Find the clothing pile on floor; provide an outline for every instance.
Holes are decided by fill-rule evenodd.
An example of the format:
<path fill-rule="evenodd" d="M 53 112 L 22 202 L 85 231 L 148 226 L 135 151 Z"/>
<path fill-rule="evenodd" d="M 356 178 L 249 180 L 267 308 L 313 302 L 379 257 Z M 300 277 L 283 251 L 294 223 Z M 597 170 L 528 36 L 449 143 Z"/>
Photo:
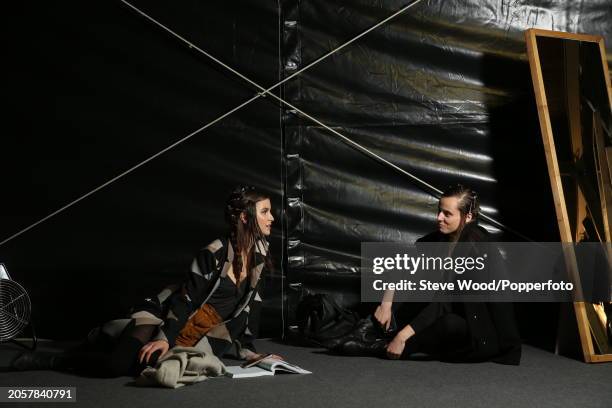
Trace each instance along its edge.
<path fill-rule="evenodd" d="M 136 381 L 136 385 L 143 386 L 157 386 L 171 388 L 177 388 L 187 385 L 203 381 L 209 378 L 224 375 L 226 371 L 225 366 L 213 353 L 204 351 L 193 347 L 174 347 L 159 360 L 155 367 L 149 367 L 142 371 Z"/>

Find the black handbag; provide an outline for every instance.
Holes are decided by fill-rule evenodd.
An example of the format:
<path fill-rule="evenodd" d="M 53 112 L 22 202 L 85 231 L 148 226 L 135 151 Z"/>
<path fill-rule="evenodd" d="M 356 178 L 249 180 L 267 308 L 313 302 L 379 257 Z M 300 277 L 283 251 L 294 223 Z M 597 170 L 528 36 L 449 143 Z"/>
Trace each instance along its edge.
<path fill-rule="evenodd" d="M 360 318 L 357 313 L 341 307 L 332 296 L 325 294 L 306 294 L 299 303 L 296 310 L 297 323 L 300 336 L 318 345 L 325 346 L 327 341 L 345 335 L 353 330 Z"/>

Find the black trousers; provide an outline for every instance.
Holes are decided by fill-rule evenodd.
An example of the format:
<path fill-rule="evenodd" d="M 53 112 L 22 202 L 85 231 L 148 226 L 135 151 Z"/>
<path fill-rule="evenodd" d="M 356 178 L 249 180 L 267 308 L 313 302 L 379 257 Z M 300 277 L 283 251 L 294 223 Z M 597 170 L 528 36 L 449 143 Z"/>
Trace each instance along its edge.
<path fill-rule="evenodd" d="M 413 355 L 417 353 L 424 353 L 436 358 L 444 360 L 457 360 L 470 348 L 470 339 L 467 322 L 464 318 L 459 315 L 452 313 L 448 313 L 435 320 L 433 324 L 427 327 L 407 340 L 404 350 L 401 358 L 408 359 Z"/>
<path fill-rule="evenodd" d="M 80 374 L 89 376 L 107 378 L 129 375 L 136 376 L 148 365 L 154 366 L 160 356 L 160 352 L 154 353 L 147 364 L 138 362 L 138 355 L 142 347 L 151 340 L 157 326 L 146 325 L 136 326 L 132 320 L 116 342 L 103 338 L 96 344 L 85 343 L 58 356 L 54 365 L 55 369 L 74 371 Z"/>

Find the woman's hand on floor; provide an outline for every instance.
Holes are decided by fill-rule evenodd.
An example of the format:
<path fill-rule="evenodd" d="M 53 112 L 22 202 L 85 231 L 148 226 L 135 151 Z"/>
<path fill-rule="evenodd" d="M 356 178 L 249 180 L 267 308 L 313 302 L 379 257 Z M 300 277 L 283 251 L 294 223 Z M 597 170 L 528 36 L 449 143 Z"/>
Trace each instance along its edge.
<path fill-rule="evenodd" d="M 406 342 L 413 336 L 415 335 L 415 332 L 411 325 L 406 325 L 402 330 L 397 333 L 393 339 L 387 346 L 387 357 L 390 359 L 399 359 L 401 356 L 404 350 Z"/>
<path fill-rule="evenodd" d="M 256 361 L 256 360 L 260 360 L 266 358 L 281 360 L 284 360 L 283 357 L 275 354 L 265 354 L 253 353 L 252 355 L 247 358 L 247 362 L 245 363 L 249 364 Z"/>
<path fill-rule="evenodd" d="M 393 339 L 387 346 L 387 357 L 390 359 L 398 359 L 400 358 L 405 347 L 405 341 L 398 333 Z"/>
<path fill-rule="evenodd" d="M 139 361 L 140 363 L 144 362 L 148 363 L 151 355 L 157 351 L 161 351 L 160 358 L 168 351 L 169 345 L 167 341 L 163 340 L 155 340 L 157 341 L 152 341 L 148 343 L 142 347 L 139 353 Z"/>

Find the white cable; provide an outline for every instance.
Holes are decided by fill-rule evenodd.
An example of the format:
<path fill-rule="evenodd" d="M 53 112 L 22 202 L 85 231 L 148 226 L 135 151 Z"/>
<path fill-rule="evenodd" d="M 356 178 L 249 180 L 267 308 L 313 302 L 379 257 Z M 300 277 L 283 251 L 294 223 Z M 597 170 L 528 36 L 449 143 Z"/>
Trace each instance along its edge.
<path fill-rule="evenodd" d="M 367 155 L 383 163 L 441 195 L 442 191 L 365 148 L 343 135 L 270 92 L 289 80 L 309 69 L 353 42 L 389 21 L 423 0 L 416 0 L 338 47 L 330 51 L 278 83 L 266 89 L 261 86 L 189 41 L 180 35 L 143 12 L 125 0 L 120 1 L 153 23 L 187 44 L 191 48 L 195 49 L 215 62 L 262 91 L 253 97 L 227 112 L 181 139 L 120 174 L 31 225 L 23 229 L 0 242 L 1 246 L 26 232 L 109 185 L 164 153 L 180 144 L 262 96 L 269 95 L 338 136 L 346 142 Z M 488 216 L 481 214 L 483 218 L 494 224 L 527 240 L 532 240 Z"/>
<path fill-rule="evenodd" d="M 200 48 L 180 35 L 148 15 L 125 0 L 119 0 L 145 18 L 169 33 L 186 43 L 189 47 L 197 50 L 217 63 L 241 78 L 260 89 L 263 96 L 298 75 L 311 68 L 342 49 L 389 21 L 396 17 L 423 0 L 416 0 L 400 9 L 396 12 L 349 40 L 320 57 L 281 81 L 266 89 L 260 86 L 242 74 L 213 56 Z"/>
<path fill-rule="evenodd" d="M 384 23 L 397 16 L 422 0 L 418 0 L 409 4 L 390 16 L 338 47 L 329 52 L 288 77 L 267 89 L 252 80 L 203 50 L 172 30 L 129 3 L 125 0 L 120 0 L 144 17 L 175 37 L 184 42 L 190 47 L 203 54 L 255 87 L 261 91 L 258 95 L 263 96 L 268 95 L 339 137 L 348 144 L 370 157 L 390 167 L 413 180 L 419 184 L 428 188 L 432 192 L 441 195 L 443 192 L 439 189 L 357 143 L 290 103 L 270 92 L 288 80 L 303 72 L 371 31 Z M 533 240 L 481 212 L 480 216 L 494 225 L 518 236 L 528 241 L 533 241 Z"/>
<path fill-rule="evenodd" d="M 147 163 L 180 144 L 202 131 L 216 123 L 260 97 L 259 95 L 255 95 L 255 96 L 203 126 L 186 136 L 155 154 L 111 179 L 99 186 L 50 214 L 38 221 L 23 229 L 0 242 L 0 246 L 1 246 L 51 218 L 67 209 L 116 181 Z"/>
<path fill-rule="evenodd" d="M 1 246 L 53 217 L 100 190 L 104 188 L 164 153 L 180 144 L 221 120 L 254 101 L 263 96 L 292 78 L 310 68 L 379 26 L 393 18 L 422 0 L 417 0 L 401 9 L 386 19 L 367 30 L 316 60 L 310 64 L 269 88 L 265 89 L 205 51 L 201 49 L 172 30 L 160 23 L 137 8 L 125 0 L 120 0 L 126 5 L 147 19 L 174 36 L 186 43 L 189 47 L 197 50 L 209 58 L 230 71 L 263 91 L 217 118 L 155 154 L 104 183 L 36 222 L 12 235 L 0 242 Z"/>
<path fill-rule="evenodd" d="M 404 7 L 395 13 L 338 47 L 324 55 L 288 77 L 267 89 L 252 80 L 221 61 L 183 37 L 174 31 L 148 15 L 125 0 L 120 0 L 141 15 L 176 38 L 182 41 L 189 46 L 212 60 L 255 87 L 261 91 L 258 95 L 263 96 L 269 95 L 281 103 L 287 106 L 341 138 L 347 143 L 368 155 L 382 162 L 424 186 L 439 194 L 443 192 L 421 179 L 374 153 L 345 136 L 313 117 L 272 93 L 270 91 L 276 88 L 290 79 L 310 68 L 354 41 L 393 18 L 422 0 L 418 0 Z"/>

